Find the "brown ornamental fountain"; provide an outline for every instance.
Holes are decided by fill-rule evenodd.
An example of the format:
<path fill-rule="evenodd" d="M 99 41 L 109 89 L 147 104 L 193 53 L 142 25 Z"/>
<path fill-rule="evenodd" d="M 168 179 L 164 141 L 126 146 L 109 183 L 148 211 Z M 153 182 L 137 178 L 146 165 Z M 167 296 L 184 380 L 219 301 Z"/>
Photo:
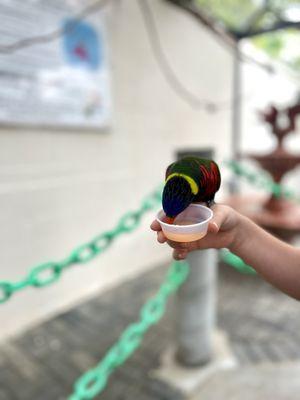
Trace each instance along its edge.
<path fill-rule="evenodd" d="M 257 223 L 272 233 L 286 240 L 291 240 L 295 235 L 300 234 L 300 203 L 298 204 L 294 201 L 272 195 L 270 197 L 262 196 L 244 196 L 236 195 L 229 198 L 227 203 L 245 215 L 247 215 Z M 264 121 L 271 126 L 273 135 L 277 138 L 277 146 L 270 154 L 264 155 L 247 154 L 246 156 L 257 161 L 263 169 L 269 172 L 275 182 L 280 184 L 284 176 L 290 171 L 300 164 L 300 155 L 295 155 L 288 152 L 283 145 L 284 139 L 287 135 L 296 130 L 296 119 L 300 112 L 300 98 L 299 101 L 293 106 L 280 110 L 276 107 L 272 106 L 265 112 L 260 114 Z"/>

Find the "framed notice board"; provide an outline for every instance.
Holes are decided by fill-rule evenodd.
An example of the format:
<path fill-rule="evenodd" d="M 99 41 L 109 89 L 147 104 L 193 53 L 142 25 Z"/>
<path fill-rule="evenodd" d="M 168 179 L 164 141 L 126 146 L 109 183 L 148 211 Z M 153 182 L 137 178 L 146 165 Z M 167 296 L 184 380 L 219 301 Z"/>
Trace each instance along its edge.
<path fill-rule="evenodd" d="M 101 10 L 94 6 L 91 13 L 88 8 L 96 2 L 82 1 L 76 3 L 66 0 L 4 0 L 0 5 L 0 124 L 49 126 L 102 128 L 109 125 L 111 117 L 111 95 L 104 22 L 101 16 Z"/>

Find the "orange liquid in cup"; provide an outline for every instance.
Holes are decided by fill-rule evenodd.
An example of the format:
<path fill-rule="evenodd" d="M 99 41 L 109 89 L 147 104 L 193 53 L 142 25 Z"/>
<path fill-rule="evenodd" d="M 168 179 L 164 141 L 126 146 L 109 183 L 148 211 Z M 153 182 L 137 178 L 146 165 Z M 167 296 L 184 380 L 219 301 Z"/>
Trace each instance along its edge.
<path fill-rule="evenodd" d="M 180 242 L 190 242 L 198 240 L 202 238 L 206 235 L 206 232 L 190 233 L 183 234 L 171 232 L 166 232 L 164 231 L 165 236 L 169 239 L 173 241 Z M 201 220 L 188 219 L 186 220 L 178 221 L 177 223 L 175 220 L 175 225 L 185 226 L 186 225 L 192 225 L 201 222 Z"/>
<path fill-rule="evenodd" d="M 170 240 L 178 242 L 190 242 L 198 240 L 202 238 L 206 235 L 206 232 L 197 233 L 187 234 L 181 234 L 168 232 L 164 232 L 165 236 Z"/>

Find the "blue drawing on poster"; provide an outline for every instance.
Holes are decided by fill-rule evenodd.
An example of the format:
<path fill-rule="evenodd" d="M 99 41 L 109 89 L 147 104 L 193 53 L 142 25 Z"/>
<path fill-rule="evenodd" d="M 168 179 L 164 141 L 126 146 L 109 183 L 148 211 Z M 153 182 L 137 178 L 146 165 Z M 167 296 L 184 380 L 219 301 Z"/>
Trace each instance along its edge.
<path fill-rule="evenodd" d="M 94 70 L 98 69 L 102 62 L 103 52 L 101 44 L 101 37 L 100 35 L 91 24 L 74 19 L 68 19 L 63 22 L 63 28 L 64 32 L 63 39 L 63 49 L 66 60 L 70 65 Z"/>

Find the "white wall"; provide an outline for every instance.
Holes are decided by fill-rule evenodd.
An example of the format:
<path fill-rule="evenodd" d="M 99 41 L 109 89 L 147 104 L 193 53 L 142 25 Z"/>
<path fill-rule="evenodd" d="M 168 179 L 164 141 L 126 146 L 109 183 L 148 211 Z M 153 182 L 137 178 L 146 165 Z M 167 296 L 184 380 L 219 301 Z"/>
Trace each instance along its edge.
<path fill-rule="evenodd" d="M 130 0 L 119 0 L 110 6 L 106 17 L 110 52 L 114 106 L 114 121 L 110 132 L 71 132 L 42 130 L 2 128 L 0 134 L 0 232 L 1 250 L 0 254 L 1 280 L 15 281 L 25 276 L 32 266 L 42 262 L 63 257 L 77 245 L 91 238 L 96 234 L 112 227 L 123 213 L 138 206 L 142 198 L 162 181 L 165 168 L 172 159 L 175 150 L 183 146 L 215 146 L 219 160 L 228 154 L 230 116 L 228 110 L 213 114 L 193 110 L 174 94 L 166 82 L 154 59 L 136 1 Z M 38 290 L 29 288 L 17 294 L 6 304 L 0 307 L 1 332 L 0 339 L 4 338 L 83 299 L 104 288 L 171 258 L 169 248 L 157 244 L 154 236 L 148 227 L 153 215 L 148 215 L 141 228 L 133 234 L 120 238 L 105 254 L 89 264 L 69 269 L 59 282 L 50 287 Z M 231 61 L 230 53 L 224 49 L 191 17 L 166 3 L 158 0 L 151 0 L 164 49 L 176 72 L 185 85 L 201 97 L 221 101 L 230 99 Z"/>

